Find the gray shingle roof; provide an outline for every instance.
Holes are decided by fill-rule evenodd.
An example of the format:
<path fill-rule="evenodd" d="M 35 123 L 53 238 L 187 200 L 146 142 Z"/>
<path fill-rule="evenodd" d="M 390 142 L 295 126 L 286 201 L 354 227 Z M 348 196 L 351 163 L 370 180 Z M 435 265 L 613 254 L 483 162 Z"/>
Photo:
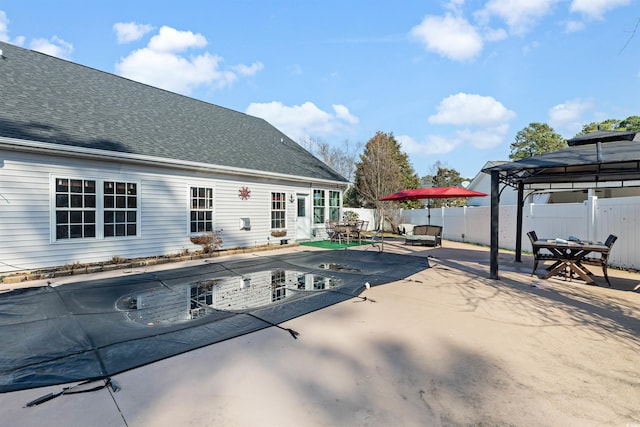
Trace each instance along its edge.
<path fill-rule="evenodd" d="M 346 182 L 344 178 L 263 119 L 197 100 L 43 54 L 0 42 L 4 57 L 0 59 L 0 136 L 49 143 L 91 148 L 253 170 L 324 180 Z"/>

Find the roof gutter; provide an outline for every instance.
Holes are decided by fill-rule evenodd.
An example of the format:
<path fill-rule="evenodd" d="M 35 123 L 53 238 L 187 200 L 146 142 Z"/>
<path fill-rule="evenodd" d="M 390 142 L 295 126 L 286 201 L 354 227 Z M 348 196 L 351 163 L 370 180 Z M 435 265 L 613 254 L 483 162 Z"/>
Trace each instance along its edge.
<path fill-rule="evenodd" d="M 347 188 L 348 182 L 321 179 L 249 169 L 173 159 L 89 148 L 10 138 L 0 136 L 0 148 L 12 151 L 51 155 L 56 154 L 71 157 L 107 161 L 122 161 L 130 163 L 184 170 L 190 170 L 229 174 L 239 176 L 263 177 L 297 182 L 301 181 Z"/>

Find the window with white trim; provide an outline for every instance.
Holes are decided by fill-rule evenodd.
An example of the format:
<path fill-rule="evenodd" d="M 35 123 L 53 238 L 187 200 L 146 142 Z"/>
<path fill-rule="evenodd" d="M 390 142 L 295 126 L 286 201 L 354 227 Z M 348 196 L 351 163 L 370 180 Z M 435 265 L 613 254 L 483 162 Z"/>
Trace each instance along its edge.
<path fill-rule="evenodd" d="M 329 219 L 332 221 L 340 221 L 340 191 L 329 191 Z"/>
<path fill-rule="evenodd" d="M 55 178 L 55 200 L 56 240 L 83 238 L 96 238 L 96 180 L 91 180 L 60 178 Z"/>
<path fill-rule="evenodd" d="M 321 224 L 325 222 L 325 190 L 313 190 L 313 224 Z"/>
<path fill-rule="evenodd" d="M 209 232 L 213 231 L 213 188 L 209 187 L 191 187 L 190 192 L 190 232 L 193 233 Z"/>
<path fill-rule="evenodd" d="M 284 270 L 274 270 L 271 274 L 271 278 L 272 296 L 271 301 L 274 302 L 282 300 L 286 298 L 286 275 Z"/>
<path fill-rule="evenodd" d="M 104 181 L 103 185 L 104 217 L 104 237 L 137 236 L 137 184 L 118 181 Z"/>
<path fill-rule="evenodd" d="M 285 228 L 286 206 L 285 193 L 275 192 L 271 192 L 271 229 L 281 229 Z"/>

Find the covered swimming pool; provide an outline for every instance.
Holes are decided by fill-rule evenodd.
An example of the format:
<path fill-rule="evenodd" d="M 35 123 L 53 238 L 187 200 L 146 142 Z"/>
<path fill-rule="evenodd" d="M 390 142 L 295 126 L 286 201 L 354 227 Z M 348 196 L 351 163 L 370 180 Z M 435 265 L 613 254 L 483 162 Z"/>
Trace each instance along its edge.
<path fill-rule="evenodd" d="M 359 296 L 365 288 L 403 279 L 429 267 L 427 258 L 377 252 L 340 250 L 336 251 L 310 251 L 237 260 L 209 259 L 199 265 L 152 272 L 143 272 L 124 276 L 82 281 L 58 286 L 46 286 L 13 290 L 0 294 L 0 390 L 4 392 L 83 381 L 105 380 L 106 385 L 112 375 L 218 342 L 269 327 L 277 327 L 297 339 L 302 332 L 281 327 L 280 323 L 345 300 L 366 301 L 366 297 Z"/>

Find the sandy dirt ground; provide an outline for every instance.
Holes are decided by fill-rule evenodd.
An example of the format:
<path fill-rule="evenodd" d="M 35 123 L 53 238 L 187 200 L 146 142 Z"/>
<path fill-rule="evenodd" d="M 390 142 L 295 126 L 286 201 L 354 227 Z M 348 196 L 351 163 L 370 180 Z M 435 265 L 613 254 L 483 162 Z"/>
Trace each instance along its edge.
<path fill-rule="evenodd" d="M 532 262 L 527 256 L 523 263 L 513 263 L 513 253 L 500 253 L 500 280 L 488 279 L 488 249 L 445 241 L 444 248 L 409 247 L 389 241 L 384 251 L 429 257 L 431 267 L 404 280 L 368 289 L 359 297 L 292 320 L 281 325 L 301 333 L 297 339 L 279 328 L 270 328 L 177 356 L 114 376 L 121 390 L 105 389 L 89 393 L 61 396 L 36 407 L 24 408 L 25 403 L 44 394 L 61 390 L 61 386 L 0 394 L 0 426 L 447 426 L 604 426 L 640 427 L 640 275 L 610 270 L 611 289 L 597 276 L 598 287 L 561 279 L 542 280 L 530 275 Z"/>

